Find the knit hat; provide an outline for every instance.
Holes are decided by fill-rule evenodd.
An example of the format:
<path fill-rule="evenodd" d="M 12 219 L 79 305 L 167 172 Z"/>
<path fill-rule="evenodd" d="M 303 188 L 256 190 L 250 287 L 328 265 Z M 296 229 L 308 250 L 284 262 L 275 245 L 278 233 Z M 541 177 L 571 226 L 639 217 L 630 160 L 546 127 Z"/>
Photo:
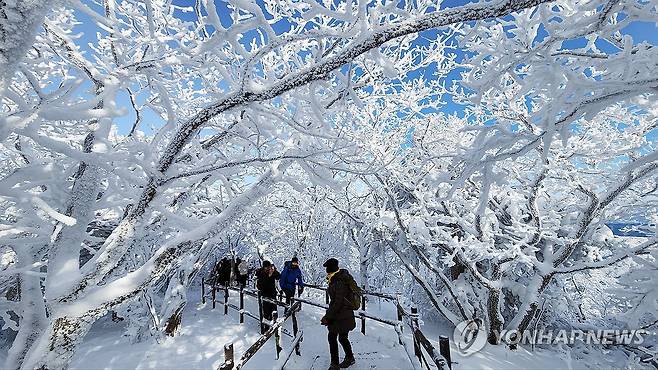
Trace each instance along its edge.
<path fill-rule="evenodd" d="M 262 267 L 265 268 L 269 267 L 271 266 L 271 262 L 267 260 L 266 260 L 262 262 Z"/>
<path fill-rule="evenodd" d="M 330 273 L 335 272 L 339 270 L 338 265 L 338 260 L 334 258 L 329 258 L 323 265 L 326 269 L 327 273 Z"/>
<path fill-rule="evenodd" d="M 292 263 L 299 263 L 299 261 L 297 257 L 293 257 L 291 260 Z"/>

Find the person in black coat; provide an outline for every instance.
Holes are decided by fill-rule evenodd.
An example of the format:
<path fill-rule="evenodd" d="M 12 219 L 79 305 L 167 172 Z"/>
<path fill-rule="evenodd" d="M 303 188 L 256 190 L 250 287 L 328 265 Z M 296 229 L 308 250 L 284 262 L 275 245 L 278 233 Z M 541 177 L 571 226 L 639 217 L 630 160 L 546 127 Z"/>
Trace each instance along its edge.
<path fill-rule="evenodd" d="M 331 357 L 331 364 L 329 370 L 335 370 L 348 367 L 355 363 L 353 352 L 348 336 L 350 331 L 357 327 L 351 302 L 352 294 L 350 284 L 353 279 L 347 270 L 338 268 L 338 261 L 334 258 L 330 258 L 322 265 L 326 268 L 328 284 L 327 291 L 330 299 L 330 303 L 325 315 L 321 318 L 321 324 L 327 326 L 328 330 L 328 339 Z M 338 343 L 340 343 L 345 353 L 345 358 L 343 362 L 339 363 Z"/>
<path fill-rule="evenodd" d="M 261 268 L 256 273 L 256 279 L 257 288 L 262 297 L 268 298 L 275 301 L 277 294 L 276 283 L 280 277 L 280 273 L 276 269 L 276 268 L 271 262 L 266 260 L 263 263 Z M 277 310 L 276 304 L 264 301 L 263 300 L 262 305 L 263 318 L 269 321 L 272 321 L 272 313 Z M 264 330 L 269 326 L 265 325 Z"/>
<path fill-rule="evenodd" d="M 229 284 L 231 273 L 231 265 L 230 261 L 226 258 L 222 258 L 219 264 L 217 271 L 217 283 L 221 286 L 228 286 Z"/>

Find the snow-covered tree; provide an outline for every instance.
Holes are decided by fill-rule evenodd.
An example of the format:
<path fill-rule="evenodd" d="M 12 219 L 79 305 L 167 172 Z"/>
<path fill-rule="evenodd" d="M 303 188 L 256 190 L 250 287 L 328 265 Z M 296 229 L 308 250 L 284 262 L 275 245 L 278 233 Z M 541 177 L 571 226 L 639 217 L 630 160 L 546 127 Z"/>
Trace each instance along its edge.
<path fill-rule="evenodd" d="M 4 1 L 0 14 L 0 93 L 2 100 L 0 206 L 3 212 L 0 237 L 4 260 L 0 286 L 15 293 L 2 300 L 3 322 L 18 332 L 5 366 L 12 369 L 65 368 L 92 324 L 112 310 L 131 321 L 127 328 L 137 340 L 148 333 L 175 332 L 187 301 L 187 288 L 213 257 L 213 250 L 231 237 L 282 259 L 298 252 L 317 263 L 329 250 L 358 265 L 362 284 L 387 289 L 393 279 L 372 275 L 373 266 L 385 267 L 420 287 L 433 307 L 452 323 L 475 316 L 485 315 L 492 331 L 502 327 L 527 329 L 540 303 L 563 278 L 648 253 L 656 242 L 629 245 L 624 240 L 591 238 L 607 220 L 643 217 L 655 211 L 656 150 L 648 135 L 655 130 L 656 48 L 624 34 L 625 24 L 657 19 L 654 1 L 571 2 L 540 0 L 486 1 L 450 8 L 432 1 L 402 2 L 235 1 L 224 11 L 208 0 L 181 7 L 168 1 L 104 0 L 95 2 Z M 444 96 L 465 105 L 463 118 L 440 113 Z M 280 230 L 255 230 L 270 223 L 282 226 Z M 260 248 L 269 243 L 282 246 L 278 251 Z M 463 73 L 463 83 L 452 83 L 456 72 Z M 394 254 L 404 267 L 390 265 Z"/>

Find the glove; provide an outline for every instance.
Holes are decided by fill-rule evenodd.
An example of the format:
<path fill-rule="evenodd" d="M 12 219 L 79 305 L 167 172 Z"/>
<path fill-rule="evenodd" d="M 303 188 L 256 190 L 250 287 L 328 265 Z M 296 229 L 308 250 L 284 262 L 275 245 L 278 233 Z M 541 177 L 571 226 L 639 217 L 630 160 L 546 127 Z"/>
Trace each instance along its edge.
<path fill-rule="evenodd" d="M 301 296 L 304 290 L 304 288 L 300 286 L 299 288 L 298 286 L 298 295 Z"/>
<path fill-rule="evenodd" d="M 323 316 L 321 319 L 321 325 L 327 326 L 329 324 L 327 319 Z"/>

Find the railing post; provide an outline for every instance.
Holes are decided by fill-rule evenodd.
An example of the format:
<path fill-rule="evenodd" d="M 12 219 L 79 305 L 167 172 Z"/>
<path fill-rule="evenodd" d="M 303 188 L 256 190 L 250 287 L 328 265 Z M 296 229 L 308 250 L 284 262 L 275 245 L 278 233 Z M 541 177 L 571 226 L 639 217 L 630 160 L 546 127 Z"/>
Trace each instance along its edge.
<path fill-rule="evenodd" d="M 229 343 L 224 346 L 224 359 L 225 357 L 224 363 L 220 366 L 219 370 L 229 370 L 233 369 L 234 365 L 234 352 L 233 343 Z"/>
<path fill-rule="evenodd" d="M 398 294 L 398 299 L 396 299 L 397 321 L 398 320 L 400 323 L 400 329 L 402 333 L 403 331 L 403 326 L 404 328 L 403 321 L 403 311 L 401 306 L 399 302 L 399 296 Z"/>
<path fill-rule="evenodd" d="M 361 331 L 364 336 L 366 333 L 366 320 L 365 316 L 361 316 Z M 361 309 L 365 314 L 366 306 L 366 298 L 364 294 L 361 298 Z"/>
<path fill-rule="evenodd" d="M 202 303 L 204 304 L 206 303 L 205 290 L 205 279 L 203 276 L 201 282 L 201 287 Z"/>
<path fill-rule="evenodd" d="M 446 336 L 440 336 L 439 339 L 439 351 L 446 361 L 449 369 L 452 369 L 452 365 L 450 349 L 449 338 Z"/>
<path fill-rule="evenodd" d="M 212 299 L 212 308 L 215 309 L 216 307 L 216 286 L 214 283 L 212 286 L 212 295 L 211 293 Z"/>
<path fill-rule="evenodd" d="M 414 349 L 414 353 L 419 359 L 420 361 L 422 353 L 421 352 L 420 345 L 416 336 L 416 332 L 419 328 L 418 327 L 418 312 L 416 307 L 411 307 L 412 334 Z"/>
<path fill-rule="evenodd" d="M 225 360 L 227 360 L 231 363 L 233 364 L 234 362 L 234 350 L 233 343 L 228 343 L 230 344 L 226 345 L 225 344 L 224 351 Z"/>
<path fill-rule="evenodd" d="M 281 350 L 282 350 L 281 344 L 280 327 L 277 327 L 274 333 L 275 337 L 276 357 L 277 361 L 279 359 Z M 272 314 L 272 320 L 271 325 L 275 326 L 276 324 L 277 326 L 278 316 L 278 311 L 273 311 Z"/>
<path fill-rule="evenodd" d="M 292 310 L 292 318 L 293 338 L 296 338 L 298 333 L 298 324 L 296 316 L 295 303 L 295 298 L 293 297 L 291 301 L 290 309 Z M 295 351 L 296 355 L 300 356 L 301 355 L 299 342 L 298 342 L 295 347 Z"/>
<path fill-rule="evenodd" d="M 264 329 L 263 316 L 262 297 L 260 291 L 258 291 L 257 300 L 258 300 L 259 314 L 259 321 L 261 330 L 261 334 L 264 334 L 265 330 Z"/>
<path fill-rule="evenodd" d="M 300 291 L 300 286 L 296 286 L 298 287 L 295 290 L 295 294 L 294 292 L 293 297 L 294 299 L 295 295 L 300 298 L 301 298 L 302 294 Z M 302 305 L 300 301 L 298 307 L 300 312 Z M 305 288 L 301 287 L 302 290 Z"/>
<path fill-rule="evenodd" d="M 240 324 L 244 323 L 244 288 L 240 288 L 239 297 L 239 303 L 240 313 L 239 320 Z"/>
<path fill-rule="evenodd" d="M 229 291 L 228 286 L 225 286 L 224 289 L 224 315 L 228 315 L 228 308 Z"/>

